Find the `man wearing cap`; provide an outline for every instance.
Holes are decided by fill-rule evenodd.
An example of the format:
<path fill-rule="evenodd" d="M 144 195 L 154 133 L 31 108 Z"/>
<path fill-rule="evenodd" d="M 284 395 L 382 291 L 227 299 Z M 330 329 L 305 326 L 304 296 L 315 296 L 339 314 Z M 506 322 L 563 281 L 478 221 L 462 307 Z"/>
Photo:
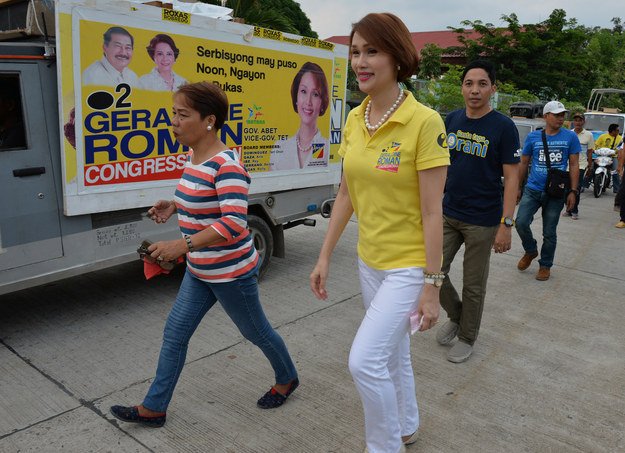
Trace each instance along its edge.
<path fill-rule="evenodd" d="M 542 131 L 533 131 L 527 137 L 522 151 L 519 180 L 524 181 L 529 166 L 529 176 L 521 197 L 516 219 L 516 228 L 521 240 L 525 253 L 518 263 L 517 268 L 523 272 L 538 255 L 537 242 L 534 238 L 530 227 L 537 209 L 542 209 L 543 234 L 543 242 L 540 253 L 539 270 L 535 279 L 542 281 L 549 280 L 557 243 L 556 229 L 564 203 L 569 210 L 575 205 L 579 177 L 578 165 L 581 148 L 580 142 L 575 132 L 562 127 L 567 110 L 560 101 L 550 101 L 544 106 L 543 115 L 546 125 L 544 130 L 548 151 L 548 157 L 544 149 Z M 545 158 L 550 159 L 550 168 L 555 169 L 566 170 L 568 163 L 571 191 L 563 198 L 555 198 L 547 195 L 546 188 L 548 170 Z"/>
<path fill-rule="evenodd" d="M 586 181 L 593 177 L 591 175 L 585 176 L 587 169 L 590 173 L 593 167 L 592 162 L 592 154 L 595 147 L 592 133 L 584 129 L 585 119 L 584 113 L 574 113 L 573 120 L 574 127 L 573 131 L 576 133 L 582 147 L 581 156 L 579 160 L 579 181 L 578 190 L 581 191 L 586 187 Z M 578 209 L 580 198 L 579 192 L 576 196 L 576 201 L 574 207 L 570 210 L 566 210 L 563 215 L 566 216 L 570 216 L 573 220 L 577 220 L 579 217 Z"/>

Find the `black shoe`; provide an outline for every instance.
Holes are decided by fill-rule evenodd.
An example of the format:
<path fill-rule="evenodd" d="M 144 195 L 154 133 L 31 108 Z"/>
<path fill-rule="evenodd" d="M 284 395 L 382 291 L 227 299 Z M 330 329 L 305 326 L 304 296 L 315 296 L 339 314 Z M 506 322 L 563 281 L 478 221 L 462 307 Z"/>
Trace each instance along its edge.
<path fill-rule="evenodd" d="M 295 378 L 291 383 L 289 389 L 285 395 L 283 395 L 276 391 L 273 387 L 260 398 L 257 402 L 258 407 L 265 409 L 269 409 L 276 408 L 284 404 L 284 403 L 290 395 L 299 385 L 299 379 Z"/>
<path fill-rule="evenodd" d="M 147 427 L 158 428 L 162 427 L 166 421 L 166 416 L 165 414 L 158 416 L 140 416 L 136 406 L 130 407 L 115 405 L 110 408 L 111 414 L 116 418 L 122 421 L 132 423 L 138 423 L 147 426 Z"/>

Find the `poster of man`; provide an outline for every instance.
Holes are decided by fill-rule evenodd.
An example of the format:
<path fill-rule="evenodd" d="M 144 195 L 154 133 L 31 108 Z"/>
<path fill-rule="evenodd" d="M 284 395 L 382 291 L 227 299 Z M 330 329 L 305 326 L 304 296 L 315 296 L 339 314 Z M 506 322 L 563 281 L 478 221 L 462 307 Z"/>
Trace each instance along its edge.
<path fill-rule="evenodd" d="M 123 83 L 133 86 L 137 85 L 138 79 L 137 75 L 128 66 L 132 60 L 134 48 L 134 38 L 124 27 L 112 26 L 103 34 L 103 56 L 99 60 L 94 62 L 83 71 L 82 82 L 83 85 L 95 85 L 116 86 Z"/>

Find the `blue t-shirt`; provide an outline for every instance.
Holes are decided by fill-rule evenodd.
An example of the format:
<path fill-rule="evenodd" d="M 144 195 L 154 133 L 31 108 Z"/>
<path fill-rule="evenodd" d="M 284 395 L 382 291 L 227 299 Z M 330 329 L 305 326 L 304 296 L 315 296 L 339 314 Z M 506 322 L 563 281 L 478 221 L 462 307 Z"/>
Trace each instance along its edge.
<path fill-rule="evenodd" d="M 547 167 L 544 154 L 542 136 L 542 130 L 530 132 L 526 138 L 522 153 L 523 156 L 531 156 L 531 164 L 526 187 L 536 191 L 545 191 L 547 176 Z M 553 135 L 546 135 L 551 167 L 566 171 L 570 154 L 579 154 L 581 150 L 581 145 L 576 133 L 567 129 L 561 128 L 557 134 Z"/>
<path fill-rule="evenodd" d="M 445 120 L 448 147 L 450 154 L 451 162 L 448 173 L 443 204 L 443 215 L 474 225 L 485 226 L 494 226 L 500 223 L 503 207 L 503 195 L 501 179 L 503 175 L 503 164 L 515 164 L 519 162 L 519 138 L 517 129 L 511 119 L 494 110 L 478 119 L 467 118 L 465 108 L 448 113 Z"/>

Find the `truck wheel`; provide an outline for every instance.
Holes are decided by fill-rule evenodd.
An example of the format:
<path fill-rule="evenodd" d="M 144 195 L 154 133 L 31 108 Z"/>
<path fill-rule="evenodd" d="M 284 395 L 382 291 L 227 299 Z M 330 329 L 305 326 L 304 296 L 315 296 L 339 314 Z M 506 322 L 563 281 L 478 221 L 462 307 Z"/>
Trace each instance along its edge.
<path fill-rule="evenodd" d="M 595 198 L 599 198 L 601 195 L 603 191 L 603 179 L 601 174 L 597 174 L 594 176 L 593 187 L 593 194 Z"/>
<path fill-rule="evenodd" d="M 253 240 L 254 245 L 259 254 L 259 258 L 261 262 L 259 270 L 259 276 L 262 277 L 267 270 L 273 251 L 273 238 L 271 230 L 265 221 L 260 217 L 253 215 L 248 215 L 248 229 L 250 230 Z"/>

